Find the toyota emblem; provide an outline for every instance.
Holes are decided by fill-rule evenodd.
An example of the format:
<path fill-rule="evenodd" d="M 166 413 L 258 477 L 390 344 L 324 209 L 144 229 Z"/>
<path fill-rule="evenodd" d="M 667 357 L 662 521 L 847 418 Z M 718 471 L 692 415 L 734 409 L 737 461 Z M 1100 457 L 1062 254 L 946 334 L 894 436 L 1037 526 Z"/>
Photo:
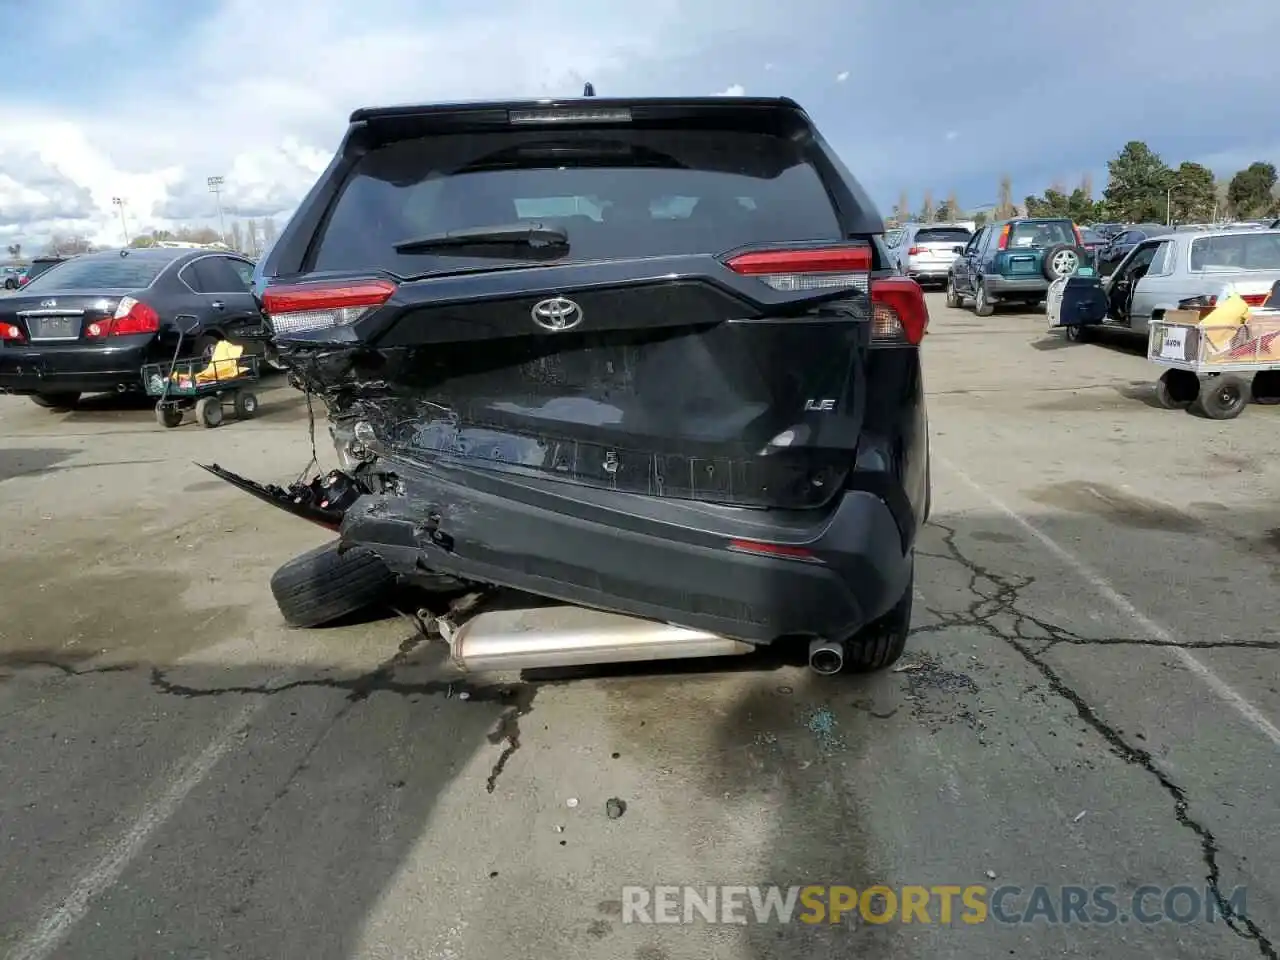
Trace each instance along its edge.
<path fill-rule="evenodd" d="M 579 305 L 573 301 L 562 297 L 556 297 L 543 300 L 534 305 L 531 312 L 534 322 L 545 330 L 553 332 L 562 332 L 575 328 L 583 321 L 583 312 Z"/>

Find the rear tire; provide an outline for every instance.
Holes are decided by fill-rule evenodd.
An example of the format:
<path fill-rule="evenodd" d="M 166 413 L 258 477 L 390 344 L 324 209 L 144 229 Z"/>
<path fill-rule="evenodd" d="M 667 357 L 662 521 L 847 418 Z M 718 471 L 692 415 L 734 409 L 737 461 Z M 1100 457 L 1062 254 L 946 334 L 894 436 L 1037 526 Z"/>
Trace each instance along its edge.
<path fill-rule="evenodd" d="M 224 416 L 221 398 L 216 396 L 207 396 L 197 401 L 195 409 L 196 418 L 205 428 L 215 428 L 223 424 Z"/>
<path fill-rule="evenodd" d="M 910 630 L 914 593 L 914 565 L 903 594 L 892 609 L 846 642 L 844 668 L 845 672 L 860 673 L 876 672 L 888 668 L 900 658 L 905 649 Z"/>
<path fill-rule="evenodd" d="M 68 412 L 74 409 L 81 395 L 79 392 L 61 392 L 55 393 L 32 394 L 30 400 L 38 406 L 56 412 Z"/>
<path fill-rule="evenodd" d="M 1090 342 L 1093 338 L 1093 329 L 1082 324 L 1072 324 L 1064 327 L 1064 336 L 1067 341 L 1073 343 L 1085 343 Z"/>
<path fill-rule="evenodd" d="M 354 546 L 339 554 L 336 540 L 307 552 L 283 564 L 271 578 L 270 587 L 281 614 L 290 626 L 306 628 L 319 626 L 358 612 L 376 603 L 387 595 L 396 579 L 379 556 L 364 547 Z"/>
<path fill-rule="evenodd" d="M 945 290 L 946 288 L 946 306 L 953 309 L 961 307 L 962 303 L 962 299 L 955 288 L 953 277 L 949 275 L 946 281 Z"/>
<path fill-rule="evenodd" d="M 1237 418 L 1248 405 L 1250 397 L 1249 383 L 1239 376 L 1228 374 L 1209 377 L 1200 383 L 1198 395 L 1191 407 L 1192 411 L 1210 419 L 1219 420 L 1227 420 Z"/>
<path fill-rule="evenodd" d="M 246 390 L 237 391 L 234 400 L 234 408 L 237 418 L 243 420 L 251 419 L 255 416 L 258 409 L 258 399 L 254 393 Z"/>
<path fill-rule="evenodd" d="M 1157 381 L 1155 393 L 1157 402 L 1164 410 L 1185 410 L 1196 400 L 1200 389 L 1200 379 L 1192 372 L 1175 368 L 1166 370 Z"/>
<path fill-rule="evenodd" d="M 1273 405 L 1280 404 L 1280 370 L 1257 371 L 1252 380 L 1251 391 L 1253 402 L 1260 405 Z"/>
<path fill-rule="evenodd" d="M 210 334 L 204 334 L 194 339 L 191 351 L 192 358 L 201 358 L 206 365 L 211 361 L 213 354 L 220 340 L 218 336 Z"/>
<path fill-rule="evenodd" d="M 975 293 L 974 309 L 977 316 L 984 317 L 992 316 L 995 312 L 994 305 L 991 301 L 987 292 L 985 280 L 983 280 L 978 283 Z"/>
<path fill-rule="evenodd" d="M 155 414 L 157 422 L 162 426 L 166 428 L 176 428 L 182 423 L 183 417 L 182 411 L 177 407 L 158 402 L 155 409 Z"/>

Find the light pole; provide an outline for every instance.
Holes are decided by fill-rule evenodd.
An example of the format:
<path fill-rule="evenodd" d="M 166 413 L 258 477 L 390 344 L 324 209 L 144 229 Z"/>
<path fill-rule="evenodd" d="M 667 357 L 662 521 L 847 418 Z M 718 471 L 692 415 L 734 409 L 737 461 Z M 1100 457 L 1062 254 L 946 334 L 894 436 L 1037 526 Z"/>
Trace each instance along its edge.
<path fill-rule="evenodd" d="M 209 189 L 215 196 L 217 205 L 220 227 L 220 238 L 225 245 L 226 241 L 224 216 L 221 201 L 221 190 L 225 179 L 221 176 L 211 176 L 207 178 L 207 184 Z"/>
<path fill-rule="evenodd" d="M 125 215 L 125 202 L 123 198 L 116 196 L 110 201 L 118 208 L 125 242 L 124 244 L 127 248 L 130 243 L 129 231 Z"/>

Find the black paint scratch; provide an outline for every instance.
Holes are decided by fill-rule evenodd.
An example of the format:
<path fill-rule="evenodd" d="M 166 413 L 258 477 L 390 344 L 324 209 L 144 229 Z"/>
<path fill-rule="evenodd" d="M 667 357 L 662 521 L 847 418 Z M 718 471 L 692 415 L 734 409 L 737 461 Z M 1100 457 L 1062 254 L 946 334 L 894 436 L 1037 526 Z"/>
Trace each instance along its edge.
<path fill-rule="evenodd" d="M 960 628 L 976 629 L 1009 645 L 1043 677 L 1052 691 L 1073 706 L 1081 720 L 1101 736 L 1119 758 L 1151 775 L 1172 800 L 1175 822 L 1197 836 L 1206 873 L 1205 880 L 1221 916 L 1236 935 L 1255 944 L 1261 956 L 1269 960 L 1280 960 L 1275 945 L 1251 918 L 1238 914 L 1221 888 L 1220 846 L 1211 829 L 1192 816 L 1187 792 L 1159 768 L 1150 752 L 1129 742 L 1044 660 L 1044 654 L 1057 643 L 1089 645 L 1195 646 L 1124 637 L 1088 638 L 1027 613 L 1018 607 L 1021 592 L 1035 581 L 1033 576 L 996 573 L 966 556 L 956 544 L 957 531 L 935 521 L 930 524 L 942 531 L 946 553 L 930 556 L 958 564 L 969 573 L 968 589 L 974 598 L 965 611 L 953 614 L 931 611 L 941 622 L 911 631 L 920 634 Z M 1198 644 L 1203 647 L 1280 648 L 1280 641 L 1224 641 Z M 1013 626 L 1003 629 L 995 619 L 1002 614 Z"/>

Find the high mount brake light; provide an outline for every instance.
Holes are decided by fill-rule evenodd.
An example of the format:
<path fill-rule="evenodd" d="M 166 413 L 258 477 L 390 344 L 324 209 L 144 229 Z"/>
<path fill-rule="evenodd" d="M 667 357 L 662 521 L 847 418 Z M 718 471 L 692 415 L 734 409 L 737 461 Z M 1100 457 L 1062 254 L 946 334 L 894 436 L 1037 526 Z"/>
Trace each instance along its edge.
<path fill-rule="evenodd" d="M 120 300 L 112 317 L 90 323 L 85 330 L 85 336 L 96 339 L 101 337 L 158 333 L 161 326 L 159 314 L 154 308 L 127 295 Z"/>
<path fill-rule="evenodd" d="M 508 110 L 508 121 L 512 124 L 597 123 L 623 123 L 632 121 L 631 111 L 627 108 L 533 108 L 533 109 Z"/>
<path fill-rule="evenodd" d="M 872 326 L 872 340 L 876 343 L 894 343 L 917 346 L 921 343 L 926 332 L 929 320 L 927 306 L 922 289 L 916 281 L 908 277 L 895 276 L 876 279 L 870 283 L 870 294 L 873 307 Z"/>
<path fill-rule="evenodd" d="M 787 292 L 798 292 L 836 288 L 848 288 L 867 289 L 868 275 L 872 265 L 872 254 L 869 246 L 848 246 L 841 247 L 768 250 L 742 253 L 727 261 L 726 266 L 736 273 L 757 278 L 776 290 Z"/>
<path fill-rule="evenodd" d="M 262 297 L 264 309 L 276 335 L 316 331 L 352 324 L 370 311 L 383 305 L 395 292 L 396 284 L 380 279 L 274 285 L 266 287 Z"/>

